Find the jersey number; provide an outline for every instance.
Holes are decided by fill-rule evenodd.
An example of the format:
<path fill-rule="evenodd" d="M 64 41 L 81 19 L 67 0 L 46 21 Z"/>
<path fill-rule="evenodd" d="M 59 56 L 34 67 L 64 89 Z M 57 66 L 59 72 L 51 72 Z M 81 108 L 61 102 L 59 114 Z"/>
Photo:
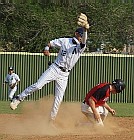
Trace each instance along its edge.
<path fill-rule="evenodd" d="M 66 55 L 66 51 L 64 50 L 62 50 L 61 55 L 64 56 Z"/>
<path fill-rule="evenodd" d="M 62 50 L 61 53 L 62 56 L 65 56 L 67 52 L 64 50 Z M 72 53 L 73 54 L 77 54 L 78 52 L 77 53 L 77 48 L 75 47 Z"/>

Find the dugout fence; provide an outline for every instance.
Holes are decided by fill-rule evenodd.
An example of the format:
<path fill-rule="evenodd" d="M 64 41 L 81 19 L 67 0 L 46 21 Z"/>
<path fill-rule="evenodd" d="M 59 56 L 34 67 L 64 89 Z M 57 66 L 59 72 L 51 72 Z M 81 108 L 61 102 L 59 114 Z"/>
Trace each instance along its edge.
<path fill-rule="evenodd" d="M 126 88 L 121 94 L 113 95 L 110 97 L 109 102 L 128 103 L 133 103 L 134 101 L 134 57 L 133 55 L 115 54 L 94 54 L 84 53 L 70 73 L 69 77 L 68 84 L 64 98 L 64 101 L 69 101 L 71 102 L 76 101 L 81 102 L 84 98 L 86 94 L 91 88 L 92 87 L 101 82 L 112 82 L 113 79 L 118 78 L 122 78 L 125 82 L 127 86 Z M 47 69 L 49 61 L 53 62 L 54 61 L 57 54 L 53 54 L 49 57 L 47 57 L 40 53 L 15 52 L 0 52 L 0 67 L 1 65 L 0 72 L 1 77 L 0 84 L 1 85 L 0 92 L 0 100 L 3 101 L 8 101 L 8 90 L 7 86 L 3 86 L 3 84 L 5 77 L 8 72 L 8 68 L 9 66 L 13 66 L 15 70 L 15 74 L 16 72 L 20 77 L 21 81 L 19 84 L 18 89 L 19 90 L 15 93 L 18 94 L 31 84 L 35 83 L 42 73 Z M 54 82 L 50 82 L 52 83 L 46 85 L 40 90 L 34 93 L 26 99 L 29 100 L 36 100 L 41 99 L 45 96 L 49 96 L 54 93 Z"/>

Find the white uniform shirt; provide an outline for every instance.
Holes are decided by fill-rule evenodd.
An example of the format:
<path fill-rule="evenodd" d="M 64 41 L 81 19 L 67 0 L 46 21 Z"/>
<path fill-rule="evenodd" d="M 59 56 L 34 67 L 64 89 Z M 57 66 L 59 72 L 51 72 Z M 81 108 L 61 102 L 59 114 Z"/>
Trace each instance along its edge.
<path fill-rule="evenodd" d="M 7 75 L 5 81 L 6 82 L 10 85 L 9 86 L 15 83 L 16 83 L 17 86 L 17 83 L 15 82 L 20 81 L 20 79 L 18 75 L 14 73 L 10 74 L 12 75 L 8 74 Z"/>
<path fill-rule="evenodd" d="M 73 44 L 72 39 L 73 38 L 60 38 L 58 39 L 57 39 L 50 41 L 51 46 L 54 47 L 59 47 L 60 49 L 59 53 L 55 61 L 55 63 L 62 67 L 64 67 L 68 69 L 69 70 L 71 70 L 74 66 L 76 62 L 77 62 L 80 57 L 81 53 L 82 54 L 86 47 L 86 44 L 82 49 L 80 45 L 81 44 L 76 43 L 78 44 Z"/>

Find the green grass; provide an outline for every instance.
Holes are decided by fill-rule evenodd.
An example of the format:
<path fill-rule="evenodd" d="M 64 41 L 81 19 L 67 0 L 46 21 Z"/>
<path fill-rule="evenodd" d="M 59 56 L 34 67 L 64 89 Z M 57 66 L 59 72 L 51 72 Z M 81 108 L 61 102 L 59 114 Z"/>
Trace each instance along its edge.
<path fill-rule="evenodd" d="M 109 103 L 110 107 L 116 110 L 116 114 L 117 112 L 116 116 L 121 117 L 134 117 L 134 103 Z"/>
<path fill-rule="evenodd" d="M 17 108 L 19 109 L 14 110 L 14 111 L 10 109 L 10 102 L 6 101 L 0 101 L 0 114 L 21 114 L 21 107 Z M 21 106 L 21 105 L 20 104 L 20 106 Z"/>
<path fill-rule="evenodd" d="M 108 103 L 111 107 L 111 108 L 115 109 L 117 114 L 115 115 L 118 117 L 134 117 L 134 103 Z M 17 110 L 14 110 L 14 111 L 10 109 L 10 105 L 9 107 L 10 102 L 4 101 L 0 101 L 0 114 L 21 114 L 22 112 L 21 104 L 20 106 L 19 106 Z"/>

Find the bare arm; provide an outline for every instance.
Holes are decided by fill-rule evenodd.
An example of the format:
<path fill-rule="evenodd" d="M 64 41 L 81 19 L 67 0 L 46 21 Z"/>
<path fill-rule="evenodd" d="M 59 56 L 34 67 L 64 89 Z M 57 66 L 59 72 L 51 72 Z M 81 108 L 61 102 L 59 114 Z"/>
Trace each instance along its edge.
<path fill-rule="evenodd" d="M 94 115 L 95 120 L 99 120 L 101 118 L 99 113 L 97 111 L 95 107 L 95 101 L 91 98 L 89 98 L 89 103 Z"/>
<path fill-rule="evenodd" d="M 89 103 L 94 115 L 95 120 L 97 125 L 101 126 L 105 126 L 104 125 L 103 123 L 100 115 L 96 109 L 95 105 L 95 101 L 91 98 L 89 98 Z"/>
<path fill-rule="evenodd" d="M 113 109 L 105 102 L 106 103 L 102 105 L 113 115 L 117 114 L 116 113 L 114 109 Z"/>

